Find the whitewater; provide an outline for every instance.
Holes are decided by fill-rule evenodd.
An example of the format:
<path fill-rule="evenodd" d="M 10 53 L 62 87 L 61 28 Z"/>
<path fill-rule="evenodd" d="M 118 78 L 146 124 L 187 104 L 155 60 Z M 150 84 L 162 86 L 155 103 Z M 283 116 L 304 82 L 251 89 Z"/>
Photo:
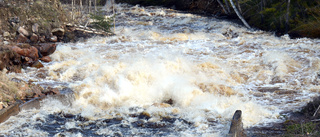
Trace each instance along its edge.
<path fill-rule="evenodd" d="M 205 16 L 183 12 L 161 7 L 147 7 L 116 4 L 116 19 L 115 36 L 105 37 L 95 37 L 83 42 L 58 44 L 57 49 L 51 56 L 53 62 L 45 63 L 45 67 L 40 69 L 30 68 L 24 69 L 22 74 L 10 73 L 9 77 L 16 77 L 45 86 L 49 85 L 61 89 L 71 89 L 73 94 L 68 97 L 69 103 L 49 97 L 43 101 L 40 109 L 25 110 L 0 125 L 0 135 L 11 136 L 156 136 L 224 136 L 228 133 L 232 116 L 236 110 L 241 110 L 244 128 L 267 126 L 271 123 L 284 121 L 288 111 L 297 111 L 314 97 L 319 95 L 320 55 L 320 40 L 307 38 L 291 39 L 286 35 L 277 38 L 272 32 L 248 29 L 238 24 Z M 104 8 L 105 12 L 112 13 L 111 9 Z M 46 77 L 38 77 L 40 73 Z"/>

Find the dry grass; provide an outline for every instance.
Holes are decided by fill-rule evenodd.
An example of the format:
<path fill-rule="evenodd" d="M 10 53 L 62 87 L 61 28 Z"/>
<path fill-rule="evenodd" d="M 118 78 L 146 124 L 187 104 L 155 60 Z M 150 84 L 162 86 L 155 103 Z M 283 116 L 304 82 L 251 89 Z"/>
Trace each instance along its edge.
<path fill-rule="evenodd" d="M 20 91 L 19 83 L 12 81 L 6 76 L 6 70 L 2 70 L 4 71 L 0 71 L 0 102 L 5 106 L 7 106 L 9 102 L 10 103 L 14 102 L 16 99 L 20 99 L 24 97 L 25 95 L 23 91 L 21 89 Z"/>

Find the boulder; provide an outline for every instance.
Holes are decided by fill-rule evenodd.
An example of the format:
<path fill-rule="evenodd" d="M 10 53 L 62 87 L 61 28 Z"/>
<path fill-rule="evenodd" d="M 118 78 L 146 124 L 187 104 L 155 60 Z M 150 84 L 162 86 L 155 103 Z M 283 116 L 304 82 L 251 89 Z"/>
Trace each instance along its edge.
<path fill-rule="evenodd" d="M 6 32 L 3 33 L 3 37 L 10 37 L 10 33 L 6 31 Z"/>
<path fill-rule="evenodd" d="M 46 37 L 42 35 L 42 36 L 39 37 L 39 41 L 43 43 L 47 42 L 46 41 Z"/>
<path fill-rule="evenodd" d="M 21 34 L 20 33 L 17 37 L 16 42 L 19 43 L 29 43 L 30 41 L 25 35 Z"/>
<path fill-rule="evenodd" d="M 23 35 L 28 37 L 29 35 L 30 37 L 30 33 L 22 27 L 19 27 L 17 30 L 19 34 L 23 34 Z"/>
<path fill-rule="evenodd" d="M 56 28 L 51 31 L 53 35 L 57 36 L 58 37 L 63 37 L 65 32 L 66 31 L 62 28 Z"/>
<path fill-rule="evenodd" d="M 39 56 L 38 53 L 38 49 L 32 46 L 28 48 L 21 48 L 17 46 L 13 46 L 11 49 L 17 53 L 22 56 L 28 57 L 34 60 L 34 61 L 38 60 Z"/>
<path fill-rule="evenodd" d="M 42 56 L 44 57 L 40 58 L 41 61 L 46 62 L 51 62 L 52 61 L 50 57 L 48 56 Z"/>
<path fill-rule="evenodd" d="M 38 30 L 39 26 L 36 22 L 33 26 L 32 24 L 32 32 L 34 33 L 38 33 Z"/>
<path fill-rule="evenodd" d="M 40 68 L 44 67 L 42 63 L 38 61 L 35 61 L 31 66 L 31 67 Z"/>
<path fill-rule="evenodd" d="M 49 95 L 60 94 L 60 91 L 56 88 L 48 87 L 42 92 L 46 95 Z"/>
<path fill-rule="evenodd" d="M 37 45 L 34 45 L 39 51 L 43 56 L 47 56 L 53 53 L 56 49 L 56 44 L 52 43 L 41 43 Z"/>
<path fill-rule="evenodd" d="M 236 111 L 233 116 L 231 123 L 229 132 L 227 136 L 228 137 L 247 137 L 247 136 L 243 127 L 242 118 L 242 111 L 240 110 L 236 110 Z"/>
<path fill-rule="evenodd" d="M 21 56 L 15 52 L 11 50 L 10 49 L 9 47 L 5 46 L 1 46 L 0 49 L 0 70 L 6 69 L 10 72 L 14 72 L 18 73 L 21 72 Z"/>
<path fill-rule="evenodd" d="M 58 40 L 57 36 L 52 36 L 50 39 L 51 42 L 57 42 Z"/>
<path fill-rule="evenodd" d="M 30 41 L 33 43 L 37 43 L 39 38 L 38 37 L 37 35 L 33 33 L 30 38 Z"/>

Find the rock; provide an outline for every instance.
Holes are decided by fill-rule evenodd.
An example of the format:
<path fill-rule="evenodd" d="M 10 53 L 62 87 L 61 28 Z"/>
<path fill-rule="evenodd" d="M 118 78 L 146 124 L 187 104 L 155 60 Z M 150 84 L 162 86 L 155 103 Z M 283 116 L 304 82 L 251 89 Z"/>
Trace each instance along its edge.
<path fill-rule="evenodd" d="M 51 62 L 52 61 L 50 57 L 48 56 L 43 56 L 43 57 L 39 59 L 42 61 L 47 62 Z"/>
<path fill-rule="evenodd" d="M 46 41 L 46 40 L 45 36 L 40 36 L 39 39 L 40 42 L 45 43 Z"/>
<path fill-rule="evenodd" d="M 17 46 L 13 46 L 11 49 L 17 53 L 22 56 L 28 57 L 34 60 L 34 61 L 38 60 L 39 56 L 38 53 L 38 49 L 32 46 L 28 48 L 21 48 Z"/>
<path fill-rule="evenodd" d="M 22 58 L 21 56 L 22 60 L 24 63 L 25 64 L 29 66 L 31 66 L 34 62 L 34 60 L 33 59 L 28 57 L 22 56 Z"/>
<path fill-rule="evenodd" d="M 30 37 L 30 33 L 22 27 L 19 27 L 17 31 L 18 31 L 19 34 L 23 34 L 23 35 L 28 37 L 29 35 Z"/>
<path fill-rule="evenodd" d="M 37 43 L 38 41 L 38 36 L 37 35 L 33 33 L 30 38 L 30 41 L 33 43 Z"/>
<path fill-rule="evenodd" d="M 7 69 L 8 71 L 13 72 L 20 73 L 21 71 L 21 56 L 15 52 L 11 50 L 10 49 L 9 47 L 5 46 L 1 46 L 0 49 L 0 70 Z"/>
<path fill-rule="evenodd" d="M 233 116 L 231 123 L 229 132 L 227 136 L 228 137 L 246 137 L 247 135 L 246 136 L 245 132 L 243 128 L 242 117 L 242 111 L 240 110 L 236 110 L 236 111 Z"/>
<path fill-rule="evenodd" d="M 48 87 L 46 88 L 48 89 L 44 90 L 44 94 L 47 95 L 60 94 L 60 91 L 56 88 Z"/>
<path fill-rule="evenodd" d="M 27 37 L 22 34 L 19 34 L 17 37 L 16 42 L 19 43 L 28 43 L 30 41 Z"/>
<path fill-rule="evenodd" d="M 151 116 L 148 112 L 144 111 L 140 113 L 138 117 L 140 119 L 144 119 L 148 120 L 152 117 Z"/>
<path fill-rule="evenodd" d="M 56 44 L 52 43 L 41 43 L 38 45 L 34 45 L 39 51 L 43 56 L 47 56 L 53 53 L 54 53 L 54 52 L 56 49 Z"/>
<path fill-rule="evenodd" d="M 19 23 L 20 21 L 19 17 L 12 17 L 7 21 L 15 23 Z"/>
<path fill-rule="evenodd" d="M 53 35 L 57 36 L 58 37 L 63 37 L 65 32 L 66 31 L 62 28 L 56 28 L 51 31 Z"/>
<path fill-rule="evenodd" d="M 32 32 L 34 33 L 38 33 L 38 30 L 39 26 L 36 22 L 33 26 L 32 24 Z"/>
<path fill-rule="evenodd" d="M 58 40 L 57 36 L 52 36 L 50 39 L 51 42 L 57 42 Z"/>
<path fill-rule="evenodd" d="M 3 37 L 10 37 L 10 33 L 6 31 L 6 32 L 3 33 Z"/>
<path fill-rule="evenodd" d="M 31 67 L 40 68 L 44 67 L 42 63 L 38 61 L 35 61 L 31 66 Z"/>

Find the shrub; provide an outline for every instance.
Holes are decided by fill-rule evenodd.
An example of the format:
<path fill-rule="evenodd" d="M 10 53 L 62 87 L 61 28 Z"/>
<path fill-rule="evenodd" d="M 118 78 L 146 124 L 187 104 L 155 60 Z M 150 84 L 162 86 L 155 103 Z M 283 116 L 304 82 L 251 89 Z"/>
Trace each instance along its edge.
<path fill-rule="evenodd" d="M 112 23 L 114 16 L 112 17 L 106 18 L 103 14 L 102 16 L 101 12 L 97 12 L 96 14 L 90 14 L 90 18 L 94 20 L 94 22 L 92 22 L 92 25 L 94 28 L 102 30 L 106 32 L 111 32 L 111 29 L 113 25 Z"/>

